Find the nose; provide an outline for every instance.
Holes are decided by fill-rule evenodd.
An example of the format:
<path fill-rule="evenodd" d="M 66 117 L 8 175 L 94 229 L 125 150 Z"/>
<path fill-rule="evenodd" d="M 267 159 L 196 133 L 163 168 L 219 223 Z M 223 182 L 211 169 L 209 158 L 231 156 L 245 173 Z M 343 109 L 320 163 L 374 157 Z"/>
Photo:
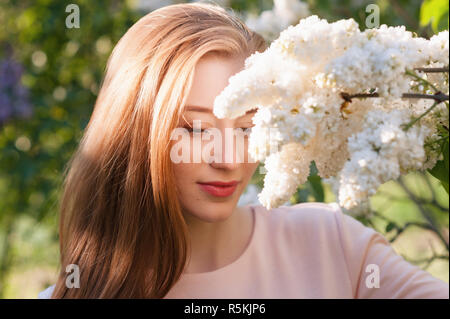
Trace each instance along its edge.
<path fill-rule="evenodd" d="M 216 155 L 210 164 L 212 168 L 227 170 L 233 170 L 238 168 L 241 160 L 239 160 L 240 156 L 239 152 L 240 150 L 235 147 L 235 137 L 234 133 L 233 128 L 229 128 L 221 131 L 222 135 L 222 146 L 221 153 Z"/>
<path fill-rule="evenodd" d="M 210 163 L 211 167 L 212 167 L 216 169 L 229 170 L 234 170 L 238 168 L 239 167 L 239 163 L 235 162 L 236 161 L 229 163 L 222 161 L 213 161 Z"/>

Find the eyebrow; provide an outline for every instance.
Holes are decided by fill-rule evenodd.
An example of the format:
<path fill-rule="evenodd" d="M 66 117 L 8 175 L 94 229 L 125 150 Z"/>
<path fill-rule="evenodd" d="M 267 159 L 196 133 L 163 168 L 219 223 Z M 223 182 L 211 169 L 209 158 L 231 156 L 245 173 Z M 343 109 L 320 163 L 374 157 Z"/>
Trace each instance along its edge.
<path fill-rule="evenodd" d="M 186 107 L 186 111 L 201 112 L 209 113 L 213 113 L 211 109 L 206 107 L 194 105 L 189 105 L 187 106 Z M 245 113 L 245 115 L 250 114 L 256 113 L 258 109 L 257 108 L 253 108 Z"/>

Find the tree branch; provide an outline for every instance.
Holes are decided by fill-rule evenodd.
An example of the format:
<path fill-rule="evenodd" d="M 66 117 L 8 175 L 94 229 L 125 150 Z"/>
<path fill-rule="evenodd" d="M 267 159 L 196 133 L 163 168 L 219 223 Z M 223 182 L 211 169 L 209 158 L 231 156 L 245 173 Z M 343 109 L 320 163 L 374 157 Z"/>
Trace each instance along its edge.
<path fill-rule="evenodd" d="M 418 117 L 412 120 L 412 121 L 405 125 L 402 125 L 404 131 L 406 131 L 427 114 L 439 104 L 438 102 L 434 102 L 434 104 Z"/>
<path fill-rule="evenodd" d="M 401 175 L 397 180 L 398 183 L 416 205 L 424 218 L 426 219 L 432 228 L 432 229 L 444 244 L 448 252 L 449 248 L 449 244 L 445 239 L 435 223 L 433 219 L 429 214 L 423 207 L 419 202 L 414 194 L 408 189 L 403 181 L 403 177 Z"/>
<path fill-rule="evenodd" d="M 407 98 L 428 99 L 432 99 L 439 103 L 450 100 L 449 99 L 449 95 L 447 95 L 439 91 L 434 94 L 428 94 L 410 93 L 406 93 L 402 94 L 402 98 Z M 379 94 L 375 92 L 376 93 L 364 93 L 350 94 L 345 92 L 341 92 L 340 95 L 346 102 L 351 102 L 353 98 L 378 98 Z"/>
<path fill-rule="evenodd" d="M 401 226 L 377 212 L 374 212 L 374 216 L 375 216 L 387 222 L 387 223 L 392 225 L 396 232 L 394 236 L 389 239 L 391 243 L 395 241 L 406 229 L 412 226 L 414 226 L 433 231 L 434 229 L 429 224 L 418 222 L 408 222 Z"/>
<path fill-rule="evenodd" d="M 434 255 L 429 258 L 419 259 L 414 260 L 407 258 L 404 256 L 402 257 L 406 260 L 411 263 L 415 264 L 419 264 L 426 263 L 425 266 L 422 267 L 422 269 L 427 270 L 428 268 L 434 260 L 442 259 L 443 260 L 448 260 L 450 256 L 446 255 Z"/>
<path fill-rule="evenodd" d="M 406 69 L 405 74 L 410 76 L 414 78 L 418 81 L 422 82 L 423 84 L 432 88 L 435 92 L 436 93 L 440 91 L 438 88 L 427 80 L 423 78 L 417 74 L 412 70 Z"/>
<path fill-rule="evenodd" d="M 447 66 L 448 67 L 434 68 L 415 68 L 413 69 L 420 72 L 429 73 L 440 73 L 444 72 L 448 73 L 449 71 L 449 67 Z"/>

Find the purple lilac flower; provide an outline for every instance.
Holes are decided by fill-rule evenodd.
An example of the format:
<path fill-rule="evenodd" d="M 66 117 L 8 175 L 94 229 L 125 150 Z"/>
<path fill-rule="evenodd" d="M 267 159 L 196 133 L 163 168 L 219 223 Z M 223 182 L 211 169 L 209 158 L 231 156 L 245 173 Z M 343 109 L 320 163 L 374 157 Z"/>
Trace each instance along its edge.
<path fill-rule="evenodd" d="M 0 125 L 8 120 L 11 116 L 13 112 L 12 104 L 8 95 L 0 91 Z"/>
<path fill-rule="evenodd" d="M 23 70 L 22 66 L 16 62 L 10 59 L 6 59 L 0 62 L 0 89 L 9 88 L 10 88 L 17 84 L 20 80 Z"/>
<path fill-rule="evenodd" d="M 23 118 L 29 118 L 32 114 L 32 108 L 29 99 L 29 92 L 27 88 L 22 85 L 20 81 L 23 71 L 22 65 L 15 61 L 10 56 L 0 61 L 0 126 L 15 116 Z"/>

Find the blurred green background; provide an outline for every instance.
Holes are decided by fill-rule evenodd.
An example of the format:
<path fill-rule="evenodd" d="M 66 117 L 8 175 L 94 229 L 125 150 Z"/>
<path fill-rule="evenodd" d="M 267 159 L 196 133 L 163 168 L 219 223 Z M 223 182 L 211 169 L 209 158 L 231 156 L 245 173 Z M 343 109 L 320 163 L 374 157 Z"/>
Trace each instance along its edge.
<path fill-rule="evenodd" d="M 39 291 L 56 282 L 59 260 L 58 225 L 58 205 L 62 172 L 77 146 L 92 111 L 103 75 L 107 59 L 113 47 L 130 26 L 150 10 L 160 6 L 184 1 L 67 1 L 33 0 L 8 1 L 0 0 L 0 276 L 0 298 L 36 298 Z M 355 216 L 363 223 L 374 228 L 390 239 L 395 250 L 407 259 L 445 281 L 449 282 L 448 247 L 448 195 L 438 180 L 428 174 L 413 173 L 400 180 L 385 183 L 371 199 L 371 214 Z M 365 9 L 368 4 L 375 3 L 380 7 L 380 22 L 390 25 L 402 25 L 424 37 L 429 37 L 440 30 L 448 29 L 448 1 L 434 0 L 424 2 L 420 0 L 374 1 L 355 0 L 333 1 L 308 0 L 310 12 L 331 21 L 353 17 L 363 27 L 367 14 Z M 322 184 L 313 169 L 309 182 L 301 186 L 290 202 L 317 201 L 331 202 L 336 200 L 327 185 Z M 220 2 L 241 13 L 252 12 L 258 14 L 273 7 L 272 0 L 232 0 Z M 72 2 L 80 7 L 80 28 L 69 29 L 65 27 L 66 8 Z M 256 174 L 252 182 L 261 187 L 263 176 Z"/>

